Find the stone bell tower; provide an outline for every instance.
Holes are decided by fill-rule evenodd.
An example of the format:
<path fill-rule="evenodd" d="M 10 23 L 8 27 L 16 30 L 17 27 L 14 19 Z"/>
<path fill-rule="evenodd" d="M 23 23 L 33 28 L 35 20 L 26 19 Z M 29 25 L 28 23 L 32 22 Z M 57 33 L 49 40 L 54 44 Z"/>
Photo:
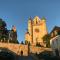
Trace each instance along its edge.
<path fill-rule="evenodd" d="M 48 34 L 47 33 L 46 20 L 44 18 L 40 19 L 37 15 L 36 18 L 35 16 L 33 20 L 31 19 L 28 20 L 28 30 L 26 34 L 25 35 L 25 40 L 29 42 L 33 45 L 36 45 L 37 43 L 43 46 L 44 46 L 43 39 L 42 39 L 44 35 Z"/>

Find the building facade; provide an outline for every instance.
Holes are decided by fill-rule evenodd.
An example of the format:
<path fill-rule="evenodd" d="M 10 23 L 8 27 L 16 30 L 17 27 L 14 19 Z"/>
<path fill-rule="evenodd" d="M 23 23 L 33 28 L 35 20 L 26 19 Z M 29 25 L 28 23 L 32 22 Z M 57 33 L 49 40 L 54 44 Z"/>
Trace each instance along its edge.
<path fill-rule="evenodd" d="M 50 45 L 53 51 L 53 54 L 56 55 L 57 55 L 56 52 L 57 50 L 58 52 L 59 57 L 60 55 L 60 35 L 58 35 L 56 36 L 50 40 Z"/>
<path fill-rule="evenodd" d="M 60 35 L 60 27 L 57 26 L 56 25 L 50 33 L 51 38 L 56 37 L 58 35 Z"/>
<path fill-rule="evenodd" d="M 43 46 L 44 46 L 43 40 L 43 36 L 47 34 L 47 33 L 46 20 L 42 18 L 41 20 L 37 15 L 36 17 L 33 18 L 35 19 L 31 19 L 31 17 L 28 21 L 28 27 L 27 31 L 25 35 L 25 41 L 26 41 L 32 45 L 36 45 L 37 43 Z"/>
<path fill-rule="evenodd" d="M 50 45 L 53 50 L 54 55 L 58 55 L 56 53 L 57 50 L 58 52 L 59 57 L 60 55 L 60 27 L 57 26 L 56 25 L 50 33 L 51 36 Z"/>

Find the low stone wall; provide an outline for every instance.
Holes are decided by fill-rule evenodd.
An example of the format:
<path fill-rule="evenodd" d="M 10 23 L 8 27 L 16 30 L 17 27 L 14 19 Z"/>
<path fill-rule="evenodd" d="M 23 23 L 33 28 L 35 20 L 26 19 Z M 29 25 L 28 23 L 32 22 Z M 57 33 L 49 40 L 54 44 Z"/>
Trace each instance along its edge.
<path fill-rule="evenodd" d="M 38 47 L 34 46 L 30 46 L 30 53 L 37 53 L 38 54 L 44 51 L 52 51 L 52 49 L 50 48 Z"/>
<path fill-rule="evenodd" d="M 21 55 L 21 51 L 23 55 L 26 56 L 28 55 L 28 45 L 17 44 L 9 43 L 0 43 L 0 47 L 9 49 L 10 50 L 18 55 Z"/>
<path fill-rule="evenodd" d="M 29 50 L 28 47 L 28 45 L 19 44 L 9 43 L 1 43 L 0 41 L 0 47 L 9 49 L 10 50 L 18 55 L 28 56 L 28 51 L 31 53 L 37 53 L 38 54 L 44 51 L 52 51 L 52 49 L 50 48 L 46 48 L 33 46 L 29 46 Z"/>

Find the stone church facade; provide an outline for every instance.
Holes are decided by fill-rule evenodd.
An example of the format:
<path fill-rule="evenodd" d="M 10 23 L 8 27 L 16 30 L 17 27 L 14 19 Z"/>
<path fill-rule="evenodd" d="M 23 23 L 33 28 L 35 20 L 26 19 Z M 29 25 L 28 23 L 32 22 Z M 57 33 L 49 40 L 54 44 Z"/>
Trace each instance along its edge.
<path fill-rule="evenodd" d="M 26 41 L 32 45 L 36 45 L 37 43 L 41 45 L 42 46 L 44 46 L 43 40 L 43 36 L 47 34 L 47 32 L 46 21 L 43 17 L 41 20 L 38 16 L 35 16 L 34 19 L 29 18 L 28 22 L 28 26 L 27 31 L 25 35 L 25 41 Z"/>

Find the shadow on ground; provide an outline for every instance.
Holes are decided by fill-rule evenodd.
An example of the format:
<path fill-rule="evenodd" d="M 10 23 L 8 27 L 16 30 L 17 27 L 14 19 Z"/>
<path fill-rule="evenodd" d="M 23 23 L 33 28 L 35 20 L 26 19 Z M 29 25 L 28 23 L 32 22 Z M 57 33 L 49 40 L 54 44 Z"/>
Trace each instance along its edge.
<path fill-rule="evenodd" d="M 0 48 L 0 60 L 16 60 L 18 55 L 6 48 Z"/>
<path fill-rule="evenodd" d="M 60 60 L 60 57 L 58 56 L 53 56 L 52 52 L 48 51 L 45 51 L 39 54 L 35 54 L 36 56 L 36 58 L 37 56 L 39 60 Z"/>
<path fill-rule="evenodd" d="M 48 51 L 44 51 L 39 54 L 35 54 L 31 53 L 27 56 L 23 56 L 23 53 L 22 56 L 19 56 L 13 52 L 6 48 L 0 48 L 0 60 L 60 60 L 60 57 L 58 56 L 53 56 L 52 52 Z"/>
<path fill-rule="evenodd" d="M 0 60 L 33 60 L 33 59 L 30 55 L 28 56 L 23 56 L 23 53 L 22 56 L 19 56 L 13 52 L 6 48 L 0 48 Z"/>

